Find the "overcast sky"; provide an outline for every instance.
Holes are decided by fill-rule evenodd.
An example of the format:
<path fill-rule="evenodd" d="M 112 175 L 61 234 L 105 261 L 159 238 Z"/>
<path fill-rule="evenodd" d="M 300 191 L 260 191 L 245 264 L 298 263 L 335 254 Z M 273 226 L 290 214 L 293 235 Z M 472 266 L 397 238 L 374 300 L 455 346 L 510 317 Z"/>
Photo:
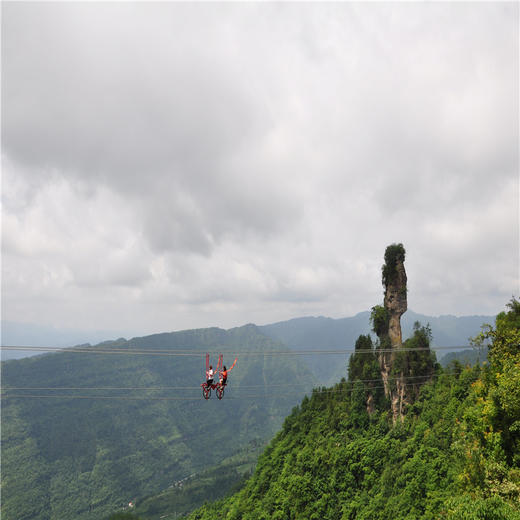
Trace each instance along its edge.
<path fill-rule="evenodd" d="M 381 267 L 386 246 L 399 241 L 405 245 L 409 308 L 424 314 L 497 314 L 519 290 L 519 3 L 479 3 L 16 3 L 2 2 L 2 319 L 71 328 L 127 330 L 129 335 L 212 326 L 227 328 L 251 322 L 262 324 L 308 315 L 348 317 L 382 302 Z"/>

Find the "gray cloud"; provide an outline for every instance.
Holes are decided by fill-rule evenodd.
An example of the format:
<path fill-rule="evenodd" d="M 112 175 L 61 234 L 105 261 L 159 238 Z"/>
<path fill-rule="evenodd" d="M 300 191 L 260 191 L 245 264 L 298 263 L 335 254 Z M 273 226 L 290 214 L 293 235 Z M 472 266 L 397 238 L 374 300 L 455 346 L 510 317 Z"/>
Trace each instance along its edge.
<path fill-rule="evenodd" d="M 54 326 L 65 313 L 71 321 L 100 320 L 99 328 L 140 322 L 147 330 L 274 320 L 310 313 L 340 316 L 366 309 L 381 299 L 380 266 L 386 245 L 399 240 L 409 251 L 411 294 L 415 293 L 416 310 L 427 313 L 488 313 L 498 311 L 518 286 L 518 6 L 513 4 L 424 4 L 22 3 L 3 5 L 2 38 L 3 288 L 5 317 L 20 321 L 42 320 Z M 120 307 L 109 315 L 96 309 L 114 305 L 117 296 Z M 72 298 L 84 303 L 67 306 Z"/>

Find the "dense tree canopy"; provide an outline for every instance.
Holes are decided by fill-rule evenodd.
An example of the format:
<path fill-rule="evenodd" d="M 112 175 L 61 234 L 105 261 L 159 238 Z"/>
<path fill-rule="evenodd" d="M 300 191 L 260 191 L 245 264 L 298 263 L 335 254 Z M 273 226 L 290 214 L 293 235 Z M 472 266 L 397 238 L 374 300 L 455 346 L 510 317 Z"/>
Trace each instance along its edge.
<path fill-rule="evenodd" d="M 405 259 L 406 252 L 402 243 L 397 244 L 392 244 L 386 248 L 384 257 L 385 261 L 384 265 L 382 267 L 382 278 L 383 286 L 393 282 L 397 274 L 396 267 L 398 262 L 404 263 Z"/>
<path fill-rule="evenodd" d="M 192 349 L 201 353 L 195 356 L 122 355 L 64 352 L 2 363 L 2 518 L 9 520 L 36 519 L 81 519 L 101 518 L 138 497 L 158 493 L 177 481 L 195 473 L 199 474 L 259 439 L 267 441 L 280 427 L 284 418 L 306 391 L 296 384 L 304 377 L 312 384 L 312 377 L 301 361 L 271 356 L 244 356 L 231 373 L 224 400 L 204 400 L 198 387 L 204 376 L 204 353 L 220 349 L 238 352 L 283 350 L 252 325 L 226 331 L 214 328 L 155 335 L 107 344 L 104 348 L 135 349 L 143 351 Z M 264 376 L 295 385 L 294 391 L 274 397 L 268 386 L 256 391 L 264 395 L 258 399 L 232 399 L 244 395 L 240 389 L 264 380 Z M 220 496 L 241 477 L 230 470 L 220 482 Z M 22 398 L 26 394 L 50 396 L 46 398 Z M 208 416 L 214 428 L 210 432 L 202 426 L 208 424 Z"/>
<path fill-rule="evenodd" d="M 435 365 L 428 351 L 420 351 L 407 360 L 410 374 L 435 369 L 435 376 L 423 386 L 403 422 L 393 426 L 384 407 L 372 415 L 352 397 L 359 389 L 353 381 L 343 381 L 331 388 L 318 389 L 288 416 L 282 429 L 261 456 L 255 473 L 242 490 L 230 498 L 203 507 L 190 516 L 190 520 L 209 520 L 217 517 L 229 520 L 286 519 L 329 519 L 484 520 L 520 520 L 520 412 L 519 408 L 520 376 L 518 305 L 515 300 L 509 306 L 509 311 L 498 316 L 495 327 L 486 328 L 483 335 L 491 341 L 491 364 L 470 368 L 454 363 L 445 370 Z M 349 365 L 349 374 L 359 382 L 371 370 L 356 355 Z M 429 328 L 418 325 L 408 344 L 411 348 L 427 344 L 429 340 Z M 357 347 L 370 348 L 371 340 L 360 336 Z"/>

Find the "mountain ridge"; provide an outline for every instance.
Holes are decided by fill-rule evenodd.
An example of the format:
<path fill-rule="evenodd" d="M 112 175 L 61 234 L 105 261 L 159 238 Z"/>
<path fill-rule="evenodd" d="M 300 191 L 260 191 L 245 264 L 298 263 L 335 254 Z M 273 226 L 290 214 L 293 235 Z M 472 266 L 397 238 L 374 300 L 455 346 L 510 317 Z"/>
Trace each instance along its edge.
<path fill-rule="evenodd" d="M 143 337 L 185 332 L 192 330 L 219 330 L 228 331 L 250 325 L 255 326 L 275 339 L 282 340 L 290 347 L 303 347 L 309 344 L 309 323 L 318 328 L 328 324 L 332 330 L 328 332 L 330 340 L 324 344 L 329 347 L 352 347 L 359 334 L 368 334 L 371 330 L 369 319 L 370 311 L 362 311 L 350 317 L 334 318 L 323 316 L 302 316 L 262 325 L 251 323 L 227 329 L 219 327 L 211 327 L 160 332 L 144 335 L 125 334 L 120 331 L 113 331 L 112 336 L 118 339 L 109 339 L 106 335 L 110 331 L 98 331 L 88 332 L 71 329 L 60 329 L 52 327 L 42 327 L 32 324 L 2 321 L 2 346 L 6 345 L 13 346 L 68 347 L 88 344 L 97 345 L 120 340 L 131 341 Z M 491 323 L 495 316 L 479 315 L 456 316 L 451 314 L 435 316 L 421 314 L 409 309 L 402 317 L 403 334 L 411 335 L 414 321 L 419 321 L 423 324 L 430 323 L 432 329 L 434 346 L 455 346 L 448 343 L 457 339 L 466 343 L 469 336 L 476 335 L 482 323 Z M 2 351 L 2 360 L 19 359 L 40 354 L 33 351 Z M 298 327 L 305 327 L 305 332 L 298 332 L 293 340 L 284 333 L 280 333 L 281 328 Z M 454 337 L 453 329 L 460 329 Z M 352 331 L 345 328 L 352 325 Z M 339 339 L 337 334 L 344 334 Z"/>

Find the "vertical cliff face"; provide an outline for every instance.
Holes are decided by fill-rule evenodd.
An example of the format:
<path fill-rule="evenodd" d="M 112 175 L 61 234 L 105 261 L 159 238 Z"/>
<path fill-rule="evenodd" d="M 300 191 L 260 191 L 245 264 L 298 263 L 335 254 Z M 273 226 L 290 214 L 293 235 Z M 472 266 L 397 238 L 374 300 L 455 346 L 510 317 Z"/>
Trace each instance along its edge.
<path fill-rule="evenodd" d="M 392 277 L 388 280 L 386 280 L 386 284 L 384 300 L 384 306 L 389 315 L 389 324 L 388 333 L 392 348 L 396 348 L 402 345 L 402 335 L 400 321 L 401 316 L 407 309 L 407 278 L 404 266 L 404 254 L 395 260 L 394 272 Z"/>
<path fill-rule="evenodd" d="M 404 266 L 405 252 L 403 244 L 393 244 L 386 249 L 385 260 L 382 270 L 383 285 L 385 286 L 384 307 L 385 326 L 380 328 L 378 334 L 382 351 L 379 357 L 380 368 L 385 390 L 385 395 L 390 399 L 394 423 L 398 417 L 403 417 L 405 404 L 410 404 L 406 389 L 404 374 L 394 375 L 394 379 L 390 377 L 393 371 L 396 353 L 402 345 L 402 334 L 400 320 L 401 316 L 407 309 L 407 278 Z"/>

